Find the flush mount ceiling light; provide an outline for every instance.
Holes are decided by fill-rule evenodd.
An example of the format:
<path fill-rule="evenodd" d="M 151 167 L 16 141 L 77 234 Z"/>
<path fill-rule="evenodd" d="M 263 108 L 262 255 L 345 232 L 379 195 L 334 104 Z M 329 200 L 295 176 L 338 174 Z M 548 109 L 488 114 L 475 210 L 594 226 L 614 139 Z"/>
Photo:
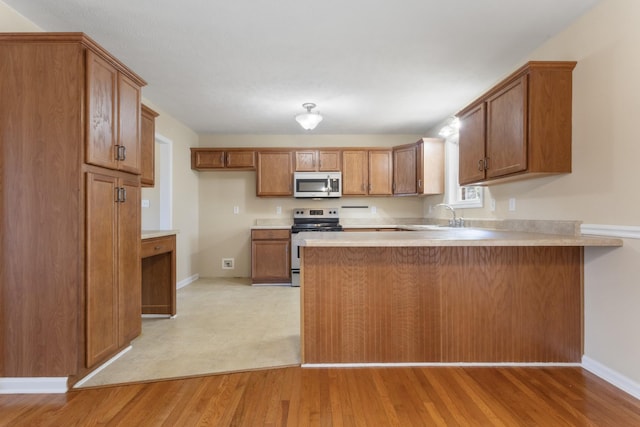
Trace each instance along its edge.
<path fill-rule="evenodd" d="M 313 103 L 305 103 L 302 105 L 308 112 L 300 114 L 295 117 L 296 121 L 306 130 L 313 130 L 323 119 L 319 112 L 312 112 L 311 110 L 317 106 Z"/>

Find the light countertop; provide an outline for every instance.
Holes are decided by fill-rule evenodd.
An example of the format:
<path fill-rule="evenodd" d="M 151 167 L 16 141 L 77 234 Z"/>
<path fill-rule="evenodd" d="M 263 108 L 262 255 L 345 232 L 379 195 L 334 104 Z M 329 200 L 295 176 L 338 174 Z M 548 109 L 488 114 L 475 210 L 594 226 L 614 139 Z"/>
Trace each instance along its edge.
<path fill-rule="evenodd" d="M 330 232 L 316 233 L 312 232 L 298 233 L 295 237 L 301 246 L 318 247 L 422 247 L 445 246 L 582 246 L 586 247 L 599 246 L 617 247 L 623 245 L 622 239 L 613 238 L 528 232 L 496 230 L 473 228 L 450 228 L 427 227 L 421 231 L 386 231 L 347 233 L 349 232 Z"/>
<path fill-rule="evenodd" d="M 178 234 L 178 230 L 142 230 L 141 236 L 142 240 L 147 239 L 160 237 L 164 237 L 172 235 Z"/>

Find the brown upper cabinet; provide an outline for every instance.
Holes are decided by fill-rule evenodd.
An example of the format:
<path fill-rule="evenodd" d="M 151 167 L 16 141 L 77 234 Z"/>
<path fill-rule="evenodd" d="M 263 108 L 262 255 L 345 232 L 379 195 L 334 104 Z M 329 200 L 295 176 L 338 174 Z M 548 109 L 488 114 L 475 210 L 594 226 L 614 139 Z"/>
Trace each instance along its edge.
<path fill-rule="evenodd" d="M 417 186 L 418 180 L 417 176 L 418 160 L 418 147 L 416 143 L 393 147 L 393 193 L 396 195 L 413 195 L 417 194 Z"/>
<path fill-rule="evenodd" d="M 87 133 L 86 162 L 98 166 L 139 174 L 141 169 L 140 136 L 140 121 L 141 113 L 140 109 L 141 93 L 139 84 L 116 68 L 113 64 L 101 55 L 88 50 L 86 55 L 88 100 L 87 105 Z"/>
<path fill-rule="evenodd" d="M 295 171 L 340 171 L 341 156 L 340 150 L 304 150 L 304 151 L 295 151 Z"/>
<path fill-rule="evenodd" d="M 459 138 L 459 185 L 485 184 L 509 181 L 541 175 L 571 172 L 572 71 L 577 62 L 543 62 L 535 61 L 526 64 L 457 114 L 461 123 Z"/>
<path fill-rule="evenodd" d="M 153 187 L 155 179 L 155 120 L 158 115 L 155 111 L 144 105 L 141 105 L 141 138 L 140 142 L 141 148 L 141 185 L 144 187 Z"/>
<path fill-rule="evenodd" d="M 279 150 L 275 149 L 268 151 L 259 151 L 257 154 L 257 171 L 256 190 L 257 196 L 293 196 L 293 170 L 292 151 L 288 150 Z"/>
<path fill-rule="evenodd" d="M 343 195 L 392 195 L 393 173 L 393 155 L 391 149 L 366 149 L 364 150 L 344 150 L 342 153 L 342 189 Z"/>
<path fill-rule="evenodd" d="M 417 195 L 440 194 L 444 192 L 444 141 L 440 138 L 423 138 L 416 143 L 393 147 L 393 173 L 394 177 L 393 185 L 394 195 Z"/>
<path fill-rule="evenodd" d="M 208 170 L 223 169 L 246 170 L 256 170 L 256 151 L 252 149 L 227 149 L 205 148 L 191 148 L 191 168 L 195 170 Z"/>

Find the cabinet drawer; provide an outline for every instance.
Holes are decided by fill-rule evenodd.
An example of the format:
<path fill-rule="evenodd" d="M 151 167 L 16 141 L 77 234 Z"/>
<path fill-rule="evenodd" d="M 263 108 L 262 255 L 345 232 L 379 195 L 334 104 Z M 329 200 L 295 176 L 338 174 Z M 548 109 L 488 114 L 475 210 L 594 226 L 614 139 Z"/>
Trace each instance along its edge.
<path fill-rule="evenodd" d="M 252 240 L 266 240 L 289 239 L 290 235 L 290 229 L 259 229 L 257 230 L 252 230 L 251 237 L 252 235 Z"/>
<path fill-rule="evenodd" d="M 141 258 L 144 258 L 164 253 L 169 252 L 175 251 L 175 236 L 165 236 L 167 237 L 162 237 L 146 239 L 142 240 L 141 249 Z"/>

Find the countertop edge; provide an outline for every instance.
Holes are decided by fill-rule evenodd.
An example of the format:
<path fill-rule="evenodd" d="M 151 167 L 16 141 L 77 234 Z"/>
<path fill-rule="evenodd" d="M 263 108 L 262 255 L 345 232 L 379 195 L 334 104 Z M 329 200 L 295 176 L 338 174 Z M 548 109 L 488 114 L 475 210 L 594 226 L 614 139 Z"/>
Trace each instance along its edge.
<path fill-rule="evenodd" d="M 428 231 L 406 231 L 401 233 L 380 231 L 376 232 L 346 233 L 333 232 L 323 233 L 300 233 L 297 238 L 301 246 L 316 247 L 435 247 L 458 246 L 561 246 L 588 247 L 618 247 L 623 246 L 623 239 L 614 238 L 562 235 L 474 229 L 460 229 L 458 230 Z"/>
<path fill-rule="evenodd" d="M 177 230 L 142 230 L 141 235 L 141 239 L 143 240 L 153 238 L 164 237 L 177 234 L 180 232 Z"/>

